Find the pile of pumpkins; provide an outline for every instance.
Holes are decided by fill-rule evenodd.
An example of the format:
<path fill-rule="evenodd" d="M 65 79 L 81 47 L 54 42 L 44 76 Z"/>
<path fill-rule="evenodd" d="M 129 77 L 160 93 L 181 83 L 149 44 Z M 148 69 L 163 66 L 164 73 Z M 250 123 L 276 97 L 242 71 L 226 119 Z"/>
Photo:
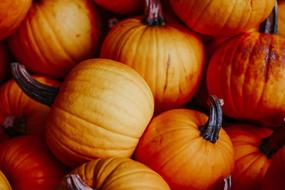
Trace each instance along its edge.
<path fill-rule="evenodd" d="M 272 190 L 283 190 L 285 175 L 285 69 L 285 0 L 267 0 L 252 1 L 240 0 L 43 0 L 0 0 L 0 190 L 7 190 L 204 190 Z"/>

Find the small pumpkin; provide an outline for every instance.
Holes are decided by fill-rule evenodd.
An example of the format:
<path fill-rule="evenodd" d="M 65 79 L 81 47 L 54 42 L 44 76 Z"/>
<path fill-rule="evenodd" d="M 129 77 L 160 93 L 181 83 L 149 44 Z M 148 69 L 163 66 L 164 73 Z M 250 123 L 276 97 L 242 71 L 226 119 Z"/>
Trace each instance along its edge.
<path fill-rule="evenodd" d="M 174 25 L 165 23 L 162 13 L 160 0 L 146 0 L 146 13 L 142 19 L 138 18 L 131 18 L 123 21 L 114 26 L 105 39 L 102 46 L 100 55 L 101 57 L 116 60 L 130 66 L 140 73 L 147 82 L 151 89 L 155 99 L 155 105 L 156 113 L 181 106 L 190 100 L 199 86 L 204 68 L 204 47 L 199 37 L 177 24 Z"/>
<path fill-rule="evenodd" d="M 274 21 L 270 22 L 270 16 L 262 26 L 267 26 L 261 30 L 261 33 L 257 32 L 247 33 L 233 38 L 229 40 L 213 53 L 207 71 L 207 87 L 210 94 L 215 94 L 223 99 L 225 103 L 224 110 L 225 114 L 236 119 L 244 119 L 257 121 L 269 126 L 280 126 L 282 121 L 285 116 L 285 98 L 282 93 L 285 89 L 285 50 L 285 39 L 279 35 L 274 35 L 277 31 L 277 19 L 277 12 L 275 8 L 271 17 Z"/>
<path fill-rule="evenodd" d="M 1 0 L 0 9 L 0 21 L 1 19 L 0 26 L 0 40 L 2 40 L 6 38 L 16 30 L 24 19 L 32 3 L 32 0 L 12 0 L 14 1 L 8 0 Z"/>
<path fill-rule="evenodd" d="M 7 78 L 8 74 L 8 54 L 6 45 L 2 42 L 0 42 L 0 82 L 2 82 Z"/>
<path fill-rule="evenodd" d="M 99 38 L 101 30 L 100 23 L 100 19 L 94 6 L 92 0 L 55 0 L 51 1 L 40 0 L 32 2 L 33 4 L 23 23 L 19 28 L 16 33 L 13 34 L 9 40 L 10 47 L 17 60 L 24 64 L 30 70 L 38 74 L 42 74 L 58 78 L 63 78 L 71 69 L 74 65 L 81 61 L 94 55 L 98 46 Z"/>
<path fill-rule="evenodd" d="M 9 182 L 6 177 L 0 169 L 0 189 L 3 190 L 12 190 L 12 189 Z"/>
<path fill-rule="evenodd" d="M 278 22 L 279 30 L 279 34 L 284 37 L 285 37 L 285 1 L 281 1 L 279 5 L 279 15 L 278 15 L 279 17 Z"/>
<path fill-rule="evenodd" d="M 153 96 L 150 89 L 147 84 L 140 75 L 131 68 L 125 65 L 115 61 L 104 59 L 90 59 L 79 63 L 68 75 L 59 89 L 45 86 L 34 81 L 25 70 L 25 69 L 15 62 L 13 65 L 13 73 L 16 80 L 27 94 L 48 105 L 52 105 L 47 119 L 46 128 L 46 138 L 49 146 L 58 159 L 67 165 L 74 167 L 93 159 L 115 156 L 124 157 L 130 157 L 133 153 L 138 143 L 139 139 L 143 133 L 153 115 L 154 107 L 154 103 Z"/>
<path fill-rule="evenodd" d="M 153 118 L 140 141 L 135 154 L 135 159 L 145 164 L 154 170 L 163 177 L 173 190 L 211 189 L 220 184 L 223 179 L 231 174 L 234 166 L 233 151 L 233 146 L 229 137 L 221 127 L 222 121 L 222 112 L 220 100 L 214 96 L 210 96 L 211 108 L 209 117 L 199 111 L 183 109 L 176 109 L 167 111 Z"/>
<path fill-rule="evenodd" d="M 54 189 L 59 183 L 65 172 L 63 167 L 54 158 L 48 150 L 46 145 L 41 142 L 38 138 L 31 136 L 23 136 L 11 139 L 0 144 L 0 168 L 7 178 L 8 179 L 13 190 L 30 190 L 34 189 L 49 190 Z"/>
<path fill-rule="evenodd" d="M 65 180 L 64 180 L 58 190 L 79 189 L 85 189 L 87 190 L 86 186 L 89 186 L 90 190 L 91 188 L 103 190 L 116 190 L 120 189 L 137 190 L 171 190 L 167 184 L 162 177 L 152 170 L 143 164 L 128 158 L 111 157 L 111 158 L 93 160 L 80 166 L 72 171 L 69 175 L 67 175 Z M 84 187 L 84 183 L 86 188 L 79 188 Z M 83 181 L 79 181 L 80 178 Z"/>
<path fill-rule="evenodd" d="M 20 88 L 17 84 L 15 80 L 9 80 L 0 87 L 0 126 L 5 129 L 8 134 L 12 135 L 18 135 L 29 134 L 44 137 L 44 128 L 47 116 L 49 111 L 49 107 L 37 102 L 31 98 L 26 95 Z M 53 86 L 59 86 L 58 82 L 42 76 L 34 76 L 35 79 L 42 82 L 42 83 L 47 84 Z"/>
<path fill-rule="evenodd" d="M 246 31 L 258 25 L 269 15 L 272 10 L 274 6 L 275 0 L 261 0 L 257 1 L 239 0 L 230 1 L 226 0 L 207 0 L 203 1 L 189 0 L 170 0 L 170 4 L 177 15 L 192 29 L 197 32 L 208 35 L 213 36 L 232 36 L 239 33 Z"/>

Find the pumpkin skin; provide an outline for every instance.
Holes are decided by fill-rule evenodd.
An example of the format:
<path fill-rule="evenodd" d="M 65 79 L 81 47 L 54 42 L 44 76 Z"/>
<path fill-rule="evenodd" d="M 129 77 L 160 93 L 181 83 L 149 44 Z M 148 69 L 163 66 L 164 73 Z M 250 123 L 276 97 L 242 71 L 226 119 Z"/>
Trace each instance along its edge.
<path fill-rule="evenodd" d="M 68 75 L 60 88 L 60 92 L 52 106 L 47 119 L 46 129 L 47 143 L 57 158 L 67 165 L 74 167 L 94 158 L 102 158 L 114 156 L 125 157 L 130 157 L 133 153 L 137 145 L 140 138 L 152 117 L 154 109 L 154 103 L 152 94 L 147 84 L 139 74 L 129 67 L 125 65 L 115 61 L 104 59 L 91 59 L 82 62 L 73 69 Z"/>
<path fill-rule="evenodd" d="M 0 82 L 2 82 L 7 78 L 8 72 L 8 55 L 6 47 L 1 41 L 0 43 Z"/>
<path fill-rule="evenodd" d="M 224 100 L 225 104 L 223 108 L 225 114 L 233 118 L 255 120 L 269 126 L 280 126 L 285 114 L 285 98 L 282 93 L 285 89 L 285 77 L 284 73 L 285 63 L 285 39 L 277 35 L 271 35 L 254 32 L 252 33 L 246 33 L 240 36 L 235 37 L 223 44 L 213 55 L 210 61 L 207 72 L 207 87 L 210 94 L 215 94 Z"/>
<path fill-rule="evenodd" d="M 0 23 L 0 40 L 4 39 L 14 32 L 19 26 L 24 19 L 32 3 L 32 0 L 12 0 L 14 1 L 8 0 L 2 0 L 0 6 L 0 18 L 1 22 Z"/>
<path fill-rule="evenodd" d="M 70 70 L 74 65 L 83 60 L 92 57 L 95 53 L 98 46 L 100 31 L 100 22 L 99 17 L 91 0 L 61 0 L 45 1 L 42 0 L 34 2 L 27 16 L 15 34 L 12 35 L 9 41 L 10 46 L 15 57 L 30 70 L 38 74 L 42 74 L 58 78 L 63 78 Z"/>
<path fill-rule="evenodd" d="M 44 137 L 44 128 L 47 116 L 49 111 L 49 107 L 41 104 L 29 97 L 22 91 L 14 80 L 10 80 L 3 84 L 0 88 L 0 126 L 6 128 L 10 128 L 10 129 L 20 133 L 27 134 Z M 38 76 L 34 76 L 34 78 L 43 83 L 53 86 L 59 86 L 59 83 L 46 77 Z"/>
<path fill-rule="evenodd" d="M 239 33 L 246 31 L 260 24 L 271 12 L 275 4 L 275 0 L 263 0 L 259 1 L 237 0 L 227 1 L 229 0 L 209 0 L 205 1 L 187 0 L 170 0 L 170 3 L 173 9 L 178 16 L 183 21 L 192 29 L 197 32 L 208 35 L 213 36 L 232 36 Z"/>
<path fill-rule="evenodd" d="M 143 24 L 139 18 L 131 18 L 121 22 L 114 26 L 105 39 L 102 46 L 100 56 L 104 58 L 107 58 L 119 61 L 130 66 L 140 73 L 147 82 L 151 89 L 155 99 L 155 106 L 156 112 L 161 112 L 165 110 L 182 106 L 192 98 L 199 86 L 204 68 L 204 60 L 205 54 L 203 45 L 199 37 L 181 27 L 177 28 L 171 25 L 159 26 L 150 26 Z"/>
<path fill-rule="evenodd" d="M 278 20 L 279 34 L 284 37 L 285 37 L 285 1 L 281 2 L 280 3 L 278 8 L 279 8 Z"/>
<path fill-rule="evenodd" d="M 272 134 L 272 130 L 268 128 L 245 124 L 241 124 L 237 125 L 229 125 L 226 129 L 227 133 L 231 138 L 234 148 L 234 152 L 235 166 L 232 172 L 232 181 L 233 179 L 232 188 L 234 190 L 238 190 L 242 189 L 247 190 L 260 190 L 262 186 L 261 184 L 268 169 L 271 163 L 271 159 L 261 152 L 259 147 L 263 139 L 268 137 Z"/>
<path fill-rule="evenodd" d="M 24 137 L 19 137 L 6 141 L 0 145 L 0 168 L 11 183 L 13 190 L 29 190 L 34 189 L 49 190 L 54 189 L 59 183 L 65 172 L 61 165 L 58 163 L 50 153 L 47 148 L 40 140 L 35 137 L 29 136 L 22 136 Z"/>
<path fill-rule="evenodd" d="M 107 0 L 94 0 L 96 4 L 112 12 L 119 14 L 131 14 L 141 12 L 143 11 L 144 4 L 144 0 L 115 0 L 111 1 Z"/>
<path fill-rule="evenodd" d="M 143 164 L 128 158 L 118 158 L 112 157 L 110 158 L 93 160 L 86 163 L 75 169 L 70 173 L 75 174 L 79 174 L 79 175 L 87 185 L 96 189 L 105 190 L 150 190 L 148 189 L 157 190 L 171 190 L 167 184 L 162 177 L 152 170 Z M 66 184 L 64 181 L 59 189 L 60 190 L 67 190 Z"/>
<path fill-rule="evenodd" d="M 12 190 L 12 189 L 7 179 L 3 173 L 2 172 L 1 170 L 0 173 L 0 189 L 3 190 Z"/>
<path fill-rule="evenodd" d="M 221 129 L 219 139 L 215 144 L 202 138 L 200 135 L 199 127 L 204 125 L 207 121 L 208 117 L 204 114 L 195 110 L 175 109 L 162 113 L 154 118 L 149 125 L 141 139 L 135 154 L 135 159 L 145 164 L 154 170 L 162 176 L 173 190 L 180 190 L 185 189 L 190 190 L 211 189 L 225 177 L 230 175 L 234 165 L 233 154 L 233 147 L 230 138 L 223 129 Z"/>

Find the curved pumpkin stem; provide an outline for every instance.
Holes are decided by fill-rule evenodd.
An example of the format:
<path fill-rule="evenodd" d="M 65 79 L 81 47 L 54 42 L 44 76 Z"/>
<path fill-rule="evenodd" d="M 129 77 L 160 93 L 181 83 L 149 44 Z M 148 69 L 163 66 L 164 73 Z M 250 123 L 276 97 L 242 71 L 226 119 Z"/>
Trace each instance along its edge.
<path fill-rule="evenodd" d="M 222 122 L 223 114 L 222 109 L 223 101 L 215 96 L 213 96 L 213 95 L 209 97 L 210 107 L 210 113 L 209 118 L 206 124 L 200 128 L 201 135 L 204 139 L 214 143 L 219 139 L 219 133 L 222 126 Z"/>
<path fill-rule="evenodd" d="M 50 106 L 52 105 L 59 91 L 59 87 L 52 87 L 41 83 L 33 79 L 31 75 L 29 74 L 25 68 L 25 66 L 18 63 L 11 63 L 11 70 L 13 77 L 21 89 L 29 96 L 35 100 L 43 104 Z"/>
<path fill-rule="evenodd" d="M 85 185 L 85 183 L 78 174 L 69 174 L 71 175 L 67 175 L 66 178 L 67 189 L 70 190 L 97 190 L 94 188 L 89 187 L 86 183 Z"/>
<path fill-rule="evenodd" d="M 278 4 L 277 0 L 275 2 L 275 6 L 272 11 L 271 13 L 266 19 L 260 26 L 259 31 L 262 33 L 273 34 L 277 34 L 278 32 Z"/>
<path fill-rule="evenodd" d="M 275 131 L 268 137 L 262 140 L 262 142 L 260 146 L 260 151 L 264 154 L 269 158 L 271 158 L 279 149 L 285 145 L 285 121 L 284 124 Z"/>
<path fill-rule="evenodd" d="M 145 14 L 142 21 L 145 24 L 149 26 L 160 26 L 165 25 L 165 21 L 162 12 L 162 6 L 160 2 L 160 0 L 145 0 Z"/>

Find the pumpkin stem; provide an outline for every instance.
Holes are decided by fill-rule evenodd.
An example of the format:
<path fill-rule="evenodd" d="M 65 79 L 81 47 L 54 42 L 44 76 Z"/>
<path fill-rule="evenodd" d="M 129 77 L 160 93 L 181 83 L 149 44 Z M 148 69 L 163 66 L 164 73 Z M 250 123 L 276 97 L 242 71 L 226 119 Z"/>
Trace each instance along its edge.
<path fill-rule="evenodd" d="M 70 190 L 96 190 L 94 187 L 94 189 L 88 186 L 81 178 L 78 174 L 69 174 L 71 175 L 67 175 L 66 178 L 67 189 Z"/>
<path fill-rule="evenodd" d="M 26 124 L 27 122 L 25 117 L 19 117 L 9 116 L 5 118 L 3 123 L 1 127 L 3 127 L 5 134 L 6 134 L 10 137 L 15 137 L 24 135 L 28 132 L 26 132 L 27 127 Z"/>
<path fill-rule="evenodd" d="M 278 32 L 278 4 L 277 0 L 275 2 L 275 6 L 272 11 L 271 13 L 266 19 L 263 23 L 261 23 L 259 30 L 261 33 L 272 34 L 277 34 Z"/>
<path fill-rule="evenodd" d="M 262 140 L 262 142 L 260 145 L 260 151 L 264 154 L 269 158 L 273 158 L 272 157 L 281 147 L 285 145 L 285 121 L 284 124 L 273 132 L 270 136 Z"/>
<path fill-rule="evenodd" d="M 52 105 L 59 91 L 59 87 L 52 87 L 41 83 L 33 79 L 31 75 L 29 74 L 25 68 L 25 66 L 18 63 L 11 63 L 11 70 L 13 77 L 21 89 L 29 96 L 35 100 L 43 104 L 50 106 Z"/>
<path fill-rule="evenodd" d="M 165 25 L 165 21 L 162 12 L 162 6 L 160 2 L 160 0 L 145 0 L 145 12 L 144 16 L 142 20 L 143 23 L 149 26 L 160 26 Z"/>
<path fill-rule="evenodd" d="M 209 118 L 206 124 L 200 128 L 201 135 L 204 139 L 209 141 L 213 143 L 217 143 L 216 142 L 219 138 L 219 133 L 222 126 L 222 120 L 223 114 L 222 109 L 223 101 L 215 96 L 214 97 L 213 95 L 209 97 L 210 109 L 210 113 Z"/>

